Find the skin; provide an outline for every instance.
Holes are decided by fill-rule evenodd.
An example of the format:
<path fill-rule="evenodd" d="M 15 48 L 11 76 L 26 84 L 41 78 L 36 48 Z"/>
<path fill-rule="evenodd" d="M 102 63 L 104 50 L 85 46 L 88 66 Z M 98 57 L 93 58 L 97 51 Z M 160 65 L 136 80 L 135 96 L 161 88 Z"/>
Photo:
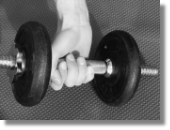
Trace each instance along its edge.
<path fill-rule="evenodd" d="M 89 55 L 90 50 L 92 41 L 92 31 L 91 26 L 89 20 L 89 15 L 87 7 L 86 2 L 85 0 L 54 0 L 55 2 L 56 8 L 58 15 L 58 27 L 55 38 L 53 41 L 52 48 L 52 69 L 50 86 L 56 91 L 61 89 L 64 83 L 67 87 L 79 86 L 85 83 L 85 84 L 91 81 L 94 77 L 94 72 L 92 67 L 87 65 L 85 60 Z M 72 52 L 78 52 L 79 56 L 75 58 Z M 59 62 L 59 58 L 65 57 L 63 56 L 66 56 L 65 61 L 63 61 Z"/>

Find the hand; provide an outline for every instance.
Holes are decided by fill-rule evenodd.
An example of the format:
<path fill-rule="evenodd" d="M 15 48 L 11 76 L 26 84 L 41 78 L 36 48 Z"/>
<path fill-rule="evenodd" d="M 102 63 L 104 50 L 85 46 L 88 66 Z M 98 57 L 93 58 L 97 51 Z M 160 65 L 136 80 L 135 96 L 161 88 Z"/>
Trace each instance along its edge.
<path fill-rule="evenodd" d="M 56 36 L 53 42 L 52 47 L 52 69 L 50 86 L 55 90 L 60 90 L 64 84 L 69 87 L 77 86 L 90 81 L 93 79 L 94 75 L 92 67 L 88 66 L 87 65 L 84 58 L 82 57 L 88 57 L 89 55 L 91 45 L 92 37 L 92 32 L 91 27 L 89 21 L 89 16 L 86 3 L 85 4 L 85 0 L 55 0 L 58 13 L 58 29 L 56 33 Z M 73 55 L 68 55 L 69 53 L 77 51 L 78 52 L 80 57 L 76 60 L 75 59 Z M 59 59 L 60 58 L 67 55 L 66 60 L 61 62 L 62 63 L 58 63 Z M 82 66 L 80 63 L 82 60 L 84 63 Z"/>

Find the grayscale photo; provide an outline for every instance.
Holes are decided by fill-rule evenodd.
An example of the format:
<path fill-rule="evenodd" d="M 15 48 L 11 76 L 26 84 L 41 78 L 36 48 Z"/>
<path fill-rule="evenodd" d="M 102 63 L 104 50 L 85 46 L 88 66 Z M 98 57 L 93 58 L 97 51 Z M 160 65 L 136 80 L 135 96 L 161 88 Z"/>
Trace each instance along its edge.
<path fill-rule="evenodd" d="M 160 74 L 160 48 L 162 46 L 160 35 L 160 16 L 163 20 L 163 15 L 164 7 L 160 6 L 160 0 L 0 0 L 0 119 L 3 120 L 161 120 L 161 111 Z"/>

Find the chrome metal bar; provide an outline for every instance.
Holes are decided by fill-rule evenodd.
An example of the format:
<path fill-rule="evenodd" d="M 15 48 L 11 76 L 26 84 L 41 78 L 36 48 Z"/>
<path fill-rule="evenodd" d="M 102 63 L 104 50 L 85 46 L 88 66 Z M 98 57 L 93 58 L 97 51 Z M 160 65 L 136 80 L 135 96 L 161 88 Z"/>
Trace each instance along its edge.
<path fill-rule="evenodd" d="M 7 56 L 2 55 L 1 57 L 0 55 L 0 68 L 4 68 L 15 69 L 16 67 L 16 56 L 11 55 Z"/>

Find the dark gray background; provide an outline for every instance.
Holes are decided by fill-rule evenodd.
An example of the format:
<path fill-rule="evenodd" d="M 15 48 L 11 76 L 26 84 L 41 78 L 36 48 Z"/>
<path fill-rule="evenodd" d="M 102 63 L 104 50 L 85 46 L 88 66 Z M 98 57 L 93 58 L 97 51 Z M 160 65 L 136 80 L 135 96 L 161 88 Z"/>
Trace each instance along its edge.
<path fill-rule="evenodd" d="M 132 100 L 126 105 L 117 108 L 108 106 L 101 101 L 97 96 L 91 84 L 82 85 L 81 87 L 75 87 L 70 89 L 65 87 L 60 91 L 56 92 L 49 88 L 45 98 L 39 105 L 31 108 L 24 107 L 17 103 L 14 98 L 11 89 L 10 78 L 10 74 L 8 71 L 0 69 L 0 119 L 73 119 L 93 119 L 126 120 L 160 120 L 160 77 L 142 77 L 136 94 Z M 160 0 L 87 0 L 87 2 L 90 14 L 91 23 L 93 30 L 93 42 L 90 57 L 93 57 L 98 44 L 104 35 L 114 30 L 123 30 L 129 32 L 134 37 L 137 42 L 144 60 L 146 63 L 159 68 L 160 64 Z M 24 23 L 31 20 L 39 22 L 46 26 L 50 34 L 52 40 L 57 27 L 57 19 L 53 0 L 38 0 L 34 1 L 30 0 L 17 0 L 13 1 L 9 0 L 0 0 L 0 54 L 7 54 L 13 52 L 13 41 L 15 37 L 17 29 Z"/>

